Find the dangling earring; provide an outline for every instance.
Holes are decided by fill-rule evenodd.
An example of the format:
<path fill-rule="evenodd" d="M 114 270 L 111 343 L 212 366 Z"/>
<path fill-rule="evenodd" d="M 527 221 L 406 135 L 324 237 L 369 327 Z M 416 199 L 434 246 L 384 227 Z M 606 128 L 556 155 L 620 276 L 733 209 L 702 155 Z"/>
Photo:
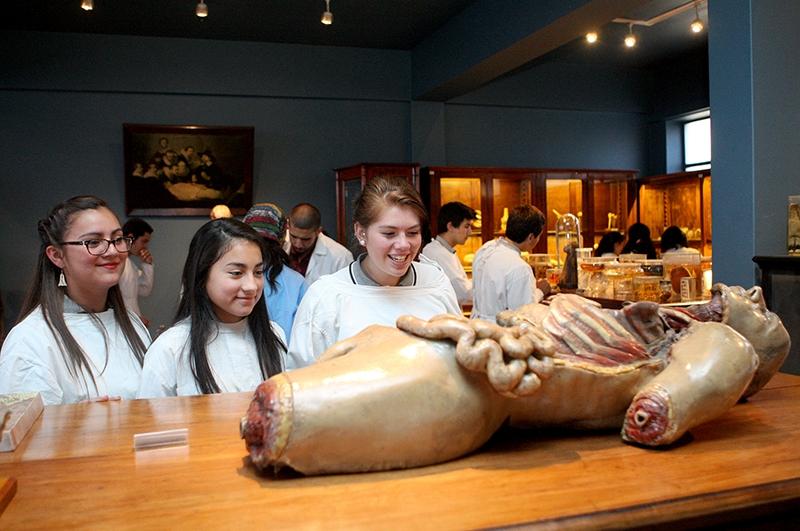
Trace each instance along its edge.
<path fill-rule="evenodd" d="M 62 269 L 59 276 L 58 287 L 66 287 L 67 283 Z"/>

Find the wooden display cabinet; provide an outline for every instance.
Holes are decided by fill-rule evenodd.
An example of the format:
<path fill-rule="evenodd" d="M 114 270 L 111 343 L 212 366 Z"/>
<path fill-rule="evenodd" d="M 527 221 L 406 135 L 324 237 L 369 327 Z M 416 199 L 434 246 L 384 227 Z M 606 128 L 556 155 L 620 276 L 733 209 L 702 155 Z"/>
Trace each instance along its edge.
<path fill-rule="evenodd" d="M 638 186 L 637 219 L 651 229 L 651 236 L 658 249 L 661 235 L 666 228 L 673 225 L 680 227 L 687 235 L 689 245 L 697 249 L 705 256 L 712 256 L 711 189 L 711 176 L 708 170 L 694 171 L 643 177 L 637 182 Z"/>
<path fill-rule="evenodd" d="M 337 240 L 356 254 L 358 247 L 353 231 L 353 217 L 354 203 L 363 188 L 369 180 L 379 177 L 397 177 L 407 179 L 418 191 L 420 190 L 419 173 L 420 165 L 411 163 L 362 163 L 352 166 L 335 169 L 336 179 L 337 223 Z"/>
<path fill-rule="evenodd" d="M 520 204 L 532 204 L 545 213 L 547 238 L 541 238 L 535 252 L 556 255 L 555 226 L 558 215 L 569 212 L 580 216 L 585 246 L 597 241 L 609 228 L 609 213 L 613 214 L 614 227 L 624 230 L 633 211 L 636 172 L 628 170 L 578 170 L 510 168 L 427 167 L 422 170 L 423 188 L 429 189 L 429 208 L 433 233 L 436 233 L 436 220 L 440 206 L 451 201 L 460 201 L 480 212 L 481 218 L 473 227 L 473 234 L 466 243 L 456 249 L 464 267 L 469 272 L 474 252 L 485 242 L 505 232 L 506 211 Z"/>

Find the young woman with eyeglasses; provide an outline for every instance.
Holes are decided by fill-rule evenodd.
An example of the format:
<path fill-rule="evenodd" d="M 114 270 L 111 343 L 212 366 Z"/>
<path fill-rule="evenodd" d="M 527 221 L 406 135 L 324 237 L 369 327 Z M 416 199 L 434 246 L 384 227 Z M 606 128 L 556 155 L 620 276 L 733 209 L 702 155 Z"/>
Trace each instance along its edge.
<path fill-rule="evenodd" d="M 135 398 L 139 384 L 145 352 L 150 342 L 149 333 L 137 316 L 126 311 L 118 285 L 132 241 L 124 236 L 118 219 L 102 199 L 92 196 L 77 196 L 56 205 L 45 219 L 39 221 L 40 248 L 35 276 L 22 307 L 18 323 L 9 333 L 0 352 L 0 393 L 40 392 L 46 404 L 72 403 L 81 401 Z"/>

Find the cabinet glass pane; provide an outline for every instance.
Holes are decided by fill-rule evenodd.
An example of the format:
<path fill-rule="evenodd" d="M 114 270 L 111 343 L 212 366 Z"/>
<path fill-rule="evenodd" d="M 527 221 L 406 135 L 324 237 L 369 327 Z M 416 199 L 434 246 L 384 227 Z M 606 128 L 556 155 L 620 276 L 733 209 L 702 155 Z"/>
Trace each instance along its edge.
<path fill-rule="evenodd" d="M 568 213 L 576 215 L 581 221 L 581 233 L 585 232 L 586 228 L 583 221 L 582 192 L 583 182 L 579 179 L 546 179 L 546 202 L 548 210 L 545 214 L 547 219 L 547 253 L 553 255 L 557 255 L 564 251 L 556 250 L 555 226 L 559 216 Z"/>
<path fill-rule="evenodd" d="M 361 191 L 361 179 L 354 179 L 352 180 L 344 181 L 343 186 L 344 194 L 344 232 L 346 240 L 345 246 L 352 251 L 358 249 L 353 229 L 354 203 Z"/>
<path fill-rule="evenodd" d="M 628 184 L 624 181 L 611 182 L 601 181 L 595 181 L 592 192 L 594 205 L 593 222 L 594 242 L 586 242 L 587 247 L 592 243 L 597 244 L 606 232 L 617 231 L 624 233 L 628 227 Z"/>
<path fill-rule="evenodd" d="M 493 219 L 489 220 L 484 219 L 482 223 L 491 223 L 493 237 L 494 236 L 504 235 L 509 211 L 515 207 L 524 204 L 531 204 L 532 200 L 532 188 L 530 179 L 526 178 L 522 179 L 512 179 L 494 178 L 492 181 L 492 209 Z"/>
<path fill-rule="evenodd" d="M 668 185 L 656 184 L 645 184 L 640 189 L 639 196 L 641 204 L 640 209 L 640 221 L 650 227 L 651 237 L 657 245 L 660 240 L 661 235 L 666 228 L 673 225 L 680 227 L 686 234 L 691 246 L 696 247 L 702 237 L 701 224 L 701 210 L 700 203 L 701 183 L 698 178 L 684 182 L 672 183 Z"/>
<path fill-rule="evenodd" d="M 463 245 L 456 246 L 456 253 L 466 271 L 470 273 L 474 254 L 483 243 L 481 236 L 482 219 L 481 204 L 481 178 L 441 178 L 440 186 L 441 205 L 454 201 L 460 202 L 474 209 L 479 215 L 479 219 L 473 222 L 471 235 Z"/>

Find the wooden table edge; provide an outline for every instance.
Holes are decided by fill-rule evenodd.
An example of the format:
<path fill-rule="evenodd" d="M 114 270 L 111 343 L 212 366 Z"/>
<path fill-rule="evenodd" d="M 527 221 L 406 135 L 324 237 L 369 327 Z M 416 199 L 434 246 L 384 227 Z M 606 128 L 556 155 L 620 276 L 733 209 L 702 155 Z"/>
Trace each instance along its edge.
<path fill-rule="evenodd" d="M 800 493 L 800 477 L 785 480 L 690 496 L 575 515 L 536 520 L 509 526 L 536 530 L 633 528 L 668 529 L 695 528 L 710 525 L 718 525 L 737 520 L 750 520 L 762 516 L 780 514 L 791 508 L 796 509 Z"/>
<path fill-rule="evenodd" d="M 17 480 L 13 477 L 0 477 L 0 516 L 4 511 L 14 497 L 17 491 Z"/>

